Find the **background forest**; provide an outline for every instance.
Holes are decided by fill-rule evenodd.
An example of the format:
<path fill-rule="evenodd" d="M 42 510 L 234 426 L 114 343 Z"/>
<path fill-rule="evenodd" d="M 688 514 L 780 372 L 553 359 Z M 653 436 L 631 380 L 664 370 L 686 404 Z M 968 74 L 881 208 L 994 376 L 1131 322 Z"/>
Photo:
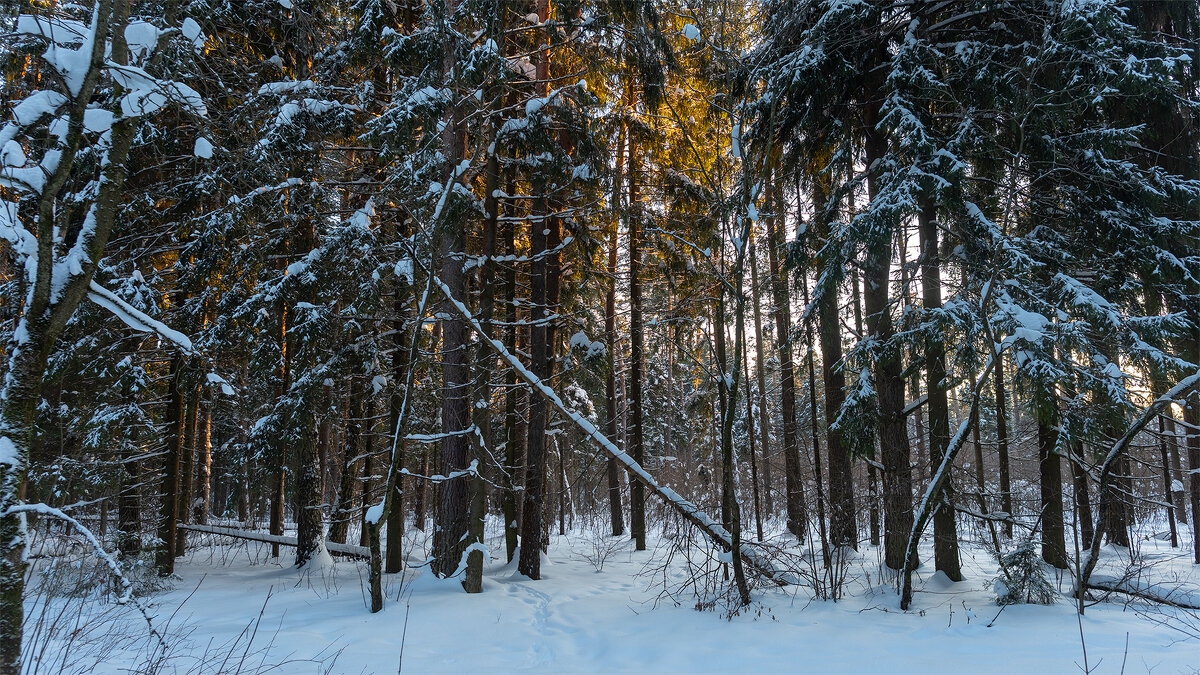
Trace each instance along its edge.
<path fill-rule="evenodd" d="M 667 539 L 703 553 L 691 574 L 698 602 L 736 614 L 771 586 L 801 586 L 821 600 L 845 596 L 847 567 L 870 551 L 898 609 L 909 609 L 916 569 L 961 581 L 963 549 L 983 549 L 1000 561 L 1000 602 L 1059 599 L 1078 608 L 1110 592 L 1195 609 L 1198 604 L 1095 571 L 1102 558 L 1160 536 L 1200 565 L 1200 13 L 1193 0 L 352 0 L 5 1 L 0 156 L 0 322 L 6 335 L 0 409 L 0 673 L 21 673 L 23 608 L 63 539 L 82 536 L 127 601 L 195 545 L 249 537 L 300 568 L 327 564 L 330 555 L 363 561 L 369 609 L 385 607 L 387 578 L 417 566 L 481 592 L 489 564 L 511 561 L 528 580 L 540 580 L 552 537 L 587 529 L 640 551 Z"/>

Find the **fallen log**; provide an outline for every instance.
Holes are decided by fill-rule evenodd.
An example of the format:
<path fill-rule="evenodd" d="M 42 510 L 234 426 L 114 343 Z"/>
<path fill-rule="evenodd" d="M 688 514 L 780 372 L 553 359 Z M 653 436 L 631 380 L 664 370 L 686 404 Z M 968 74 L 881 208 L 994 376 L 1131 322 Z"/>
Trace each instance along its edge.
<path fill-rule="evenodd" d="M 207 525 L 184 524 L 180 523 L 177 527 L 184 530 L 230 537 L 265 543 L 294 547 L 298 546 L 296 538 L 237 529 Z M 325 546 L 330 554 L 348 557 L 365 559 L 369 559 L 369 549 L 365 547 L 329 542 L 325 542 Z"/>
<path fill-rule="evenodd" d="M 1175 600 L 1165 595 L 1158 595 L 1146 590 L 1131 588 L 1125 584 L 1116 584 L 1106 583 L 1102 581 L 1093 580 L 1088 582 L 1086 589 L 1101 591 L 1109 593 L 1121 593 L 1160 604 L 1182 609 L 1195 610 L 1200 610 L 1200 605 L 1179 600 Z"/>

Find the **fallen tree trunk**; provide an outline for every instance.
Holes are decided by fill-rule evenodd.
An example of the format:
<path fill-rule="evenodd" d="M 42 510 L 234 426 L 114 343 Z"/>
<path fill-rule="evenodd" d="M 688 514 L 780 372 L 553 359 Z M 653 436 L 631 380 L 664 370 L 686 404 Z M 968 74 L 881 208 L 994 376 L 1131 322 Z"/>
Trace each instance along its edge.
<path fill-rule="evenodd" d="M 1200 604 L 1191 603 L 1180 600 L 1174 600 L 1165 595 L 1158 595 L 1148 590 L 1132 588 L 1120 583 L 1114 584 L 1101 581 L 1089 581 L 1085 587 L 1090 590 L 1096 590 L 1111 593 L 1120 593 L 1157 603 L 1178 608 L 1192 610 L 1200 610 Z"/>
<path fill-rule="evenodd" d="M 293 547 L 298 546 L 297 538 L 208 525 L 180 524 L 176 526 L 183 530 L 229 537 Z M 369 548 L 365 547 L 330 542 L 325 542 L 325 546 L 330 554 L 355 558 L 369 559 Z"/>
<path fill-rule="evenodd" d="M 491 346 L 533 389 L 544 397 L 570 420 L 588 437 L 610 456 L 625 467 L 631 477 L 646 487 L 656 496 L 705 533 L 714 543 L 728 551 L 733 550 L 732 536 L 724 527 L 669 487 L 659 485 L 647 471 L 624 452 L 587 420 L 569 410 L 558 395 L 527 368 L 507 350 L 501 341 L 489 338 L 478 321 L 462 303 L 453 296 L 448 287 L 439 279 L 433 279 L 449 302 L 478 334 L 483 342 Z M 795 578 L 785 572 L 775 569 L 771 563 L 761 557 L 757 551 L 746 544 L 741 544 L 739 554 L 742 560 L 764 577 L 781 586 L 797 583 Z"/>

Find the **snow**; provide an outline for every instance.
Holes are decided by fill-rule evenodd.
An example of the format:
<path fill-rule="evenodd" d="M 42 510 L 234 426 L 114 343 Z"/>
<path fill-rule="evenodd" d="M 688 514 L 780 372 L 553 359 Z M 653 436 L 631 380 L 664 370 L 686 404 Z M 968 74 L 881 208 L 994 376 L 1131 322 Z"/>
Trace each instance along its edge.
<path fill-rule="evenodd" d="M 184 20 L 181 27 L 182 35 L 191 42 L 197 51 L 202 49 L 206 39 L 199 24 L 190 17 Z"/>
<path fill-rule="evenodd" d="M 160 34 L 159 29 L 154 25 L 145 21 L 130 21 L 126 27 L 124 33 L 125 39 L 133 61 L 140 62 L 150 54 L 157 45 Z"/>
<path fill-rule="evenodd" d="M 42 115 L 51 115 L 69 100 L 60 92 L 45 90 L 40 90 L 32 93 L 12 108 L 13 119 L 22 127 L 33 125 Z"/>
<path fill-rule="evenodd" d="M 533 98 L 526 102 L 525 111 L 526 116 L 532 116 L 538 112 L 549 103 L 549 97 L 544 97 L 542 98 Z"/>
<path fill-rule="evenodd" d="M 4 464 L 10 466 L 16 466 L 19 460 L 20 454 L 12 439 L 5 435 L 0 435 L 0 464 Z"/>
<path fill-rule="evenodd" d="M 223 394 L 229 396 L 235 395 L 236 391 L 225 378 L 216 373 L 211 373 L 211 372 L 206 375 L 206 380 L 211 384 L 218 384 L 220 387 Z"/>
<path fill-rule="evenodd" d="M 1080 641 L 1081 624 L 1090 665 L 1102 664 L 1097 672 L 1186 673 L 1195 667 L 1196 641 L 1152 620 L 1183 613 L 1140 617 L 1118 599 L 1093 606 L 1078 620 L 1067 595 L 1051 606 L 1011 605 L 1000 611 L 990 590 L 998 569 L 990 555 L 973 545 L 963 548 L 965 582 L 953 583 L 933 573 L 931 547 L 924 546 L 913 611 L 898 612 L 896 592 L 879 578 L 877 548 L 848 553 L 848 597 L 837 603 L 812 599 L 810 589 L 757 589 L 752 607 L 728 619 L 719 612 L 694 610 L 696 600 L 688 593 L 660 599 L 661 577 L 649 572 L 665 558 L 670 541 L 652 533 L 648 551 L 635 552 L 629 540 L 586 529 L 552 537 L 542 564 L 543 580 L 530 581 L 504 562 L 501 522 L 492 519 L 487 530 L 486 547 L 493 561 L 485 565 L 483 594 L 464 594 L 457 579 L 437 579 L 423 566 L 383 577 L 387 598 L 382 613 L 369 614 L 359 581 L 366 578 L 366 562 L 338 559 L 316 574 L 294 570 L 287 559 L 271 559 L 268 546 L 205 536 L 195 538 L 188 557 L 179 561 L 173 589 L 149 598 L 152 618 L 161 626 L 175 613 L 178 637 L 166 636 L 181 657 L 199 658 L 207 646 L 230 644 L 262 614 L 261 627 L 251 652 L 266 649 L 268 663 L 292 662 L 278 672 L 327 672 L 300 660 L 338 657 L 325 663 L 334 674 L 409 672 L 707 672 L 1072 673 L 1083 663 Z M 1177 574 L 1196 583 L 1200 576 L 1185 557 L 1189 550 L 1149 544 L 1143 550 L 1163 579 Z M 130 672 L 138 654 L 131 639 L 106 654 L 93 672 L 102 675 Z M 405 553 L 410 566 L 422 565 L 429 536 L 406 527 Z M 140 615 L 126 610 L 129 631 L 145 630 Z M 610 551 L 600 570 L 594 562 L 597 547 Z M 667 577 L 677 583 L 683 571 L 675 566 Z M 1057 586 L 1069 592 L 1069 577 Z"/>
<path fill-rule="evenodd" d="M 173 101 L 201 117 L 207 114 L 207 109 L 200 95 L 192 88 L 179 82 L 158 80 L 141 69 L 131 66 L 125 66 L 118 68 L 110 68 L 113 79 L 130 91 L 122 98 L 120 104 L 122 115 L 128 117 L 152 115 L 162 109 L 169 101 Z"/>
<path fill-rule="evenodd" d="M 381 503 L 372 506 L 367 509 L 364 517 L 367 524 L 378 524 L 382 518 L 383 514 L 384 505 Z"/>
<path fill-rule="evenodd" d="M 414 277 L 413 264 L 411 259 L 403 259 L 396 262 L 394 266 L 394 272 L 397 277 L 403 278 L 406 282 L 410 284 L 414 283 Z"/>
<path fill-rule="evenodd" d="M 16 167 L 23 166 L 26 162 L 26 157 L 21 144 L 14 140 L 9 140 L 0 151 L 0 165 L 7 167 Z"/>
<path fill-rule="evenodd" d="M 290 80 L 286 81 L 271 82 L 264 84 L 258 90 L 259 95 L 266 95 L 271 94 L 280 95 L 290 93 L 306 92 L 315 91 L 317 87 L 315 82 L 311 80 Z"/>
<path fill-rule="evenodd" d="M 213 147 L 211 143 L 207 138 L 201 137 L 197 137 L 195 141 L 193 155 L 199 158 L 208 159 L 213 156 Z"/>
<path fill-rule="evenodd" d="M 578 349 L 584 353 L 584 358 L 590 359 L 604 355 L 606 352 L 606 345 L 602 342 L 598 341 L 594 342 L 589 339 L 584 331 L 581 330 L 570 337 L 570 344 L 573 349 Z"/>
<path fill-rule="evenodd" d="M 85 27 L 81 22 L 41 16 L 25 15 L 18 16 L 16 32 L 43 37 L 49 41 L 43 56 L 46 62 L 58 72 L 71 95 L 78 96 L 90 66 L 96 27 L 99 17 L 100 4 L 96 4 L 93 9 L 91 24 Z"/>
<path fill-rule="evenodd" d="M 101 108 L 88 108 L 84 114 L 84 127 L 87 131 L 95 133 L 103 133 L 110 130 L 116 118 L 111 111 Z"/>

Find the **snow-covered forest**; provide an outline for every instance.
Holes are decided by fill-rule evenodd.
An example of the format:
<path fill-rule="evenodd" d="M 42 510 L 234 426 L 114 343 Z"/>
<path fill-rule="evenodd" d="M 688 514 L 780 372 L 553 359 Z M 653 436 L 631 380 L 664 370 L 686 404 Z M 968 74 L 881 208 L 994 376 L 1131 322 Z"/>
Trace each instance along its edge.
<path fill-rule="evenodd" d="M 1200 2 L 1191 0 L 2 0 L 0 192 L 0 673 L 753 672 L 1195 672 L 1200 665 Z"/>

